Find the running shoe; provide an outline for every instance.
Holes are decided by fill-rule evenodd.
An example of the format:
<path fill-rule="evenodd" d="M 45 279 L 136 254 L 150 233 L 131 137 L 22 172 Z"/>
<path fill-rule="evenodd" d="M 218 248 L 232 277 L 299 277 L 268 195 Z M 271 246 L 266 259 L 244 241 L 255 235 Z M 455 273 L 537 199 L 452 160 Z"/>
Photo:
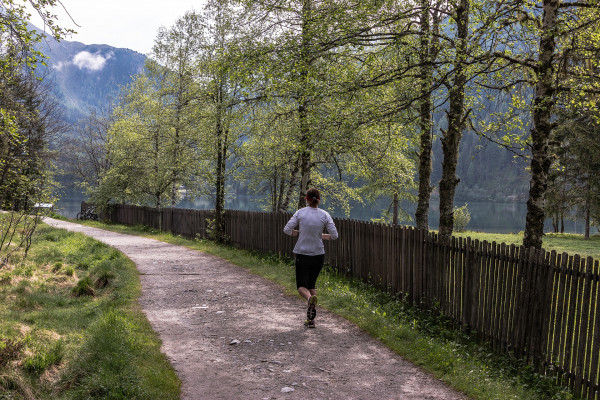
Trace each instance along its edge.
<path fill-rule="evenodd" d="M 304 323 L 305 326 L 309 328 L 315 328 L 315 324 L 314 319 L 312 320 L 306 320 Z"/>
<path fill-rule="evenodd" d="M 307 317 L 308 322 L 309 321 L 313 321 L 316 316 L 316 305 L 318 300 L 316 295 L 312 295 L 308 300 Z"/>

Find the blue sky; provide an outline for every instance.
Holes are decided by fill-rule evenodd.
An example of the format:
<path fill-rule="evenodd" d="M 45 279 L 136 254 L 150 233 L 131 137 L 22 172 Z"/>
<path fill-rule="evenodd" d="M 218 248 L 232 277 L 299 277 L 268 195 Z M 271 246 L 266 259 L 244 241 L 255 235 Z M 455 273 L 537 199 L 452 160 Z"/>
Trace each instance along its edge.
<path fill-rule="evenodd" d="M 199 0 L 60 0 L 79 27 L 76 26 L 60 7 L 54 9 L 59 18 L 59 25 L 76 30 L 76 34 L 66 40 L 78 41 L 88 44 L 106 44 L 116 47 L 125 47 L 146 54 L 150 52 L 159 27 L 163 26 L 168 27 L 187 11 L 192 9 L 201 10 L 205 1 Z M 34 18 L 31 22 L 42 29 L 40 21 Z"/>

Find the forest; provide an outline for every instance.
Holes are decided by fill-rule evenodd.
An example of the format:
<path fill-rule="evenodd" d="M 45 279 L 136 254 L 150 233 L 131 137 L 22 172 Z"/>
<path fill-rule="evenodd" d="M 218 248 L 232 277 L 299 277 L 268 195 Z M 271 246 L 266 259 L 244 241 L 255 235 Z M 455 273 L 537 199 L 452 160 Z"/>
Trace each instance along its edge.
<path fill-rule="evenodd" d="M 372 202 L 384 196 L 417 203 L 415 215 L 401 215 L 401 219 L 413 218 L 417 227 L 426 230 L 432 192 L 440 201 L 439 234 L 450 238 L 454 228 L 455 198 L 460 176 L 484 175 L 486 171 L 457 171 L 459 150 L 462 140 L 477 140 L 484 146 L 501 146 L 529 178 L 524 246 L 542 247 L 544 218 L 552 217 L 556 231 L 566 215 L 576 209 L 586 221 L 586 231 L 600 220 L 600 161 L 598 95 L 600 91 L 600 1 L 543 1 L 415 0 L 409 1 L 355 0 L 209 0 L 203 10 L 186 12 L 173 26 L 160 29 L 145 68 L 107 110 L 95 112 L 77 127 L 77 139 L 60 149 L 97 206 L 124 203 L 162 208 L 175 206 L 182 196 L 210 195 L 214 200 L 216 237 L 221 236 L 226 195 L 236 184 L 265 195 L 265 211 L 289 211 L 303 206 L 306 189 L 318 186 L 329 206 L 348 211 L 349 201 Z M 5 210 L 25 210 L 44 196 L 40 189 L 51 182 L 52 154 L 47 150 L 55 131 L 48 113 L 54 109 L 43 94 L 43 80 L 35 79 L 35 65 L 43 56 L 33 50 L 34 35 L 24 27 L 25 14 L 16 1 L 5 1 L 0 23 L 2 39 L 0 205 Z M 54 1 L 30 0 L 60 40 L 65 33 L 45 12 L 58 4 Z M 432 175 L 432 147 L 441 145 L 441 173 Z M 505 171 L 507 180 L 514 179 L 514 171 Z M 397 217 L 383 214 L 387 222 Z M 489 157 L 490 167 L 499 159 Z"/>

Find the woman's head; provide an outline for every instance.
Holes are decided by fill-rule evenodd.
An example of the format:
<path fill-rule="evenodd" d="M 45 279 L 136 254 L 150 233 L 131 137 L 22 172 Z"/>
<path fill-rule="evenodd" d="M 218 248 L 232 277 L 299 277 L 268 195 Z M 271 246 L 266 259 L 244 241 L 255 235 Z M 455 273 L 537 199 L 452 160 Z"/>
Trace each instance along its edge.
<path fill-rule="evenodd" d="M 320 199 L 320 195 L 319 191 L 315 188 L 310 188 L 307 192 L 306 196 L 307 204 L 312 207 L 317 207 L 319 203 Z"/>

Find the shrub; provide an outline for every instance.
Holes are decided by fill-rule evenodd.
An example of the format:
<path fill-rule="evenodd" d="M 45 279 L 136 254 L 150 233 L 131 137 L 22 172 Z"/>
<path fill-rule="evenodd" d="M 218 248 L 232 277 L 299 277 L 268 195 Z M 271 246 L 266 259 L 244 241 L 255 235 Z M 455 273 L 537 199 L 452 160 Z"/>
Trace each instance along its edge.
<path fill-rule="evenodd" d="M 52 272 L 56 273 L 57 272 L 61 269 L 63 265 L 62 262 L 57 262 L 53 265 L 52 270 Z"/>
<path fill-rule="evenodd" d="M 3 274 L 5 275 L 0 275 L 0 285 L 10 285 L 12 281 L 12 278 L 10 274 Z"/>
<path fill-rule="evenodd" d="M 85 277 L 85 278 L 80 279 L 72 290 L 72 294 L 77 297 L 86 296 L 92 296 L 94 295 L 94 291 L 92 287 L 92 283 L 90 278 L 89 277 Z"/>
<path fill-rule="evenodd" d="M 114 272 L 118 267 L 122 265 L 122 260 L 111 258 L 109 259 L 105 259 L 101 261 L 91 270 L 90 275 L 91 276 L 95 277 L 94 282 L 94 286 L 99 289 L 107 287 L 116 277 L 116 273 Z"/>
<path fill-rule="evenodd" d="M 0 367 L 4 365 L 10 361 L 17 358 L 23 345 L 22 341 L 16 341 L 9 339 L 0 338 Z"/>
<path fill-rule="evenodd" d="M 465 231 L 466 227 L 470 221 L 471 217 L 467 207 L 469 205 L 465 203 L 465 205 L 461 207 L 454 207 L 453 214 L 454 212 L 454 230 L 457 232 L 461 232 Z"/>

